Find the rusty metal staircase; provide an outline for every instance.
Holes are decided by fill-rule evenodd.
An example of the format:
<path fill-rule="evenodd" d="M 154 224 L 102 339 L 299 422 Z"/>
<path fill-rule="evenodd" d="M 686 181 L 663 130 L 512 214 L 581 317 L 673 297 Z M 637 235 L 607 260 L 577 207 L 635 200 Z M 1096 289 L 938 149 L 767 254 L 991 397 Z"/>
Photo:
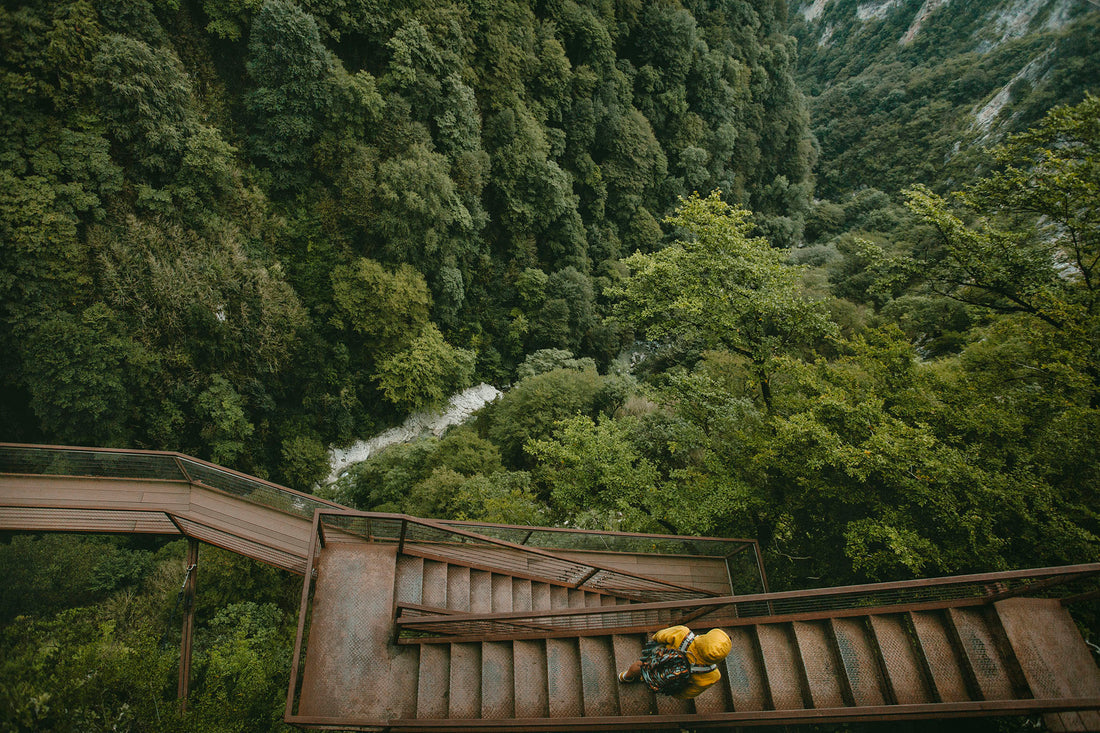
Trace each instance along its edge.
<path fill-rule="evenodd" d="M 1097 601 L 1100 564 L 769 594 L 755 541 L 583 532 L 435 520 L 360 512 L 175 453 L 0 444 L 0 530 L 132 532 L 179 535 L 213 544 L 305 576 L 285 720 L 309 728 L 407 731 L 647 730 L 957 717 L 1043 714 L 1050 730 L 1100 730 L 1100 671 L 1066 607 Z M 722 665 L 722 681 L 691 702 L 653 695 L 641 684 L 620 685 L 614 675 L 638 657 L 646 633 L 676 623 L 727 630 L 734 648 Z"/>
<path fill-rule="evenodd" d="M 1067 602 L 1095 600 L 1100 564 L 797 592 L 729 596 L 654 588 L 647 599 L 625 578 L 610 578 L 597 589 L 572 588 L 567 581 L 516 573 L 499 548 L 433 540 L 394 545 L 333 541 L 315 546 L 310 566 L 316 568 L 304 590 L 302 633 L 293 672 L 286 720 L 302 726 L 395 731 L 646 730 L 1004 715 L 1044 714 L 1051 730 L 1100 730 L 1100 671 L 1066 609 Z M 641 684 L 620 685 L 615 674 L 639 657 L 646 632 L 677 623 L 727 630 L 734 647 L 722 666 L 722 681 L 691 702 L 655 695 Z M 347 515 L 333 523 L 347 531 Z M 1063 597 L 1041 597 L 1060 587 Z"/>

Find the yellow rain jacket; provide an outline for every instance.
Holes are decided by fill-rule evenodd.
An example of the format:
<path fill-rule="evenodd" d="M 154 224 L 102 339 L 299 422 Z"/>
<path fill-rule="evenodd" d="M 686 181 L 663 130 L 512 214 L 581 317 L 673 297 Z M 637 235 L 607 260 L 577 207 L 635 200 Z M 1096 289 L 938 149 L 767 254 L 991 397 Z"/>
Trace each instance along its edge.
<path fill-rule="evenodd" d="M 691 663 L 697 665 L 715 664 L 722 661 L 730 652 L 731 644 L 729 636 L 720 629 L 713 629 L 705 634 L 696 636 L 686 649 L 686 655 Z M 698 696 L 701 692 L 721 679 L 721 672 L 716 669 L 711 671 L 693 674 L 690 683 L 682 690 L 673 696 L 680 699 L 690 699 Z M 656 632 L 653 636 L 654 640 L 673 648 L 678 648 L 690 631 L 687 626 L 674 626 Z"/>

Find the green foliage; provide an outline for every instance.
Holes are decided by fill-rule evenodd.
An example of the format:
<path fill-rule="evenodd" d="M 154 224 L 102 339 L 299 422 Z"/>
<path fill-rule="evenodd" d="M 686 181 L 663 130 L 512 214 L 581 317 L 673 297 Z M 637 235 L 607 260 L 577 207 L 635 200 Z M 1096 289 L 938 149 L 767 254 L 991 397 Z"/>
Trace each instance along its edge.
<path fill-rule="evenodd" d="M 486 410 L 484 418 L 488 424 L 487 437 L 500 447 L 501 453 L 510 464 L 526 466 L 523 457 L 525 444 L 530 440 L 542 438 L 551 432 L 556 422 L 580 414 L 592 415 L 599 411 L 608 382 L 594 370 L 555 369 L 523 380 Z"/>
<path fill-rule="evenodd" d="M 297 435 L 284 442 L 281 454 L 281 471 L 284 483 L 291 488 L 301 491 L 308 492 L 329 474 L 329 455 L 324 445 L 315 437 Z"/>
<path fill-rule="evenodd" d="M 457 348 L 447 343 L 440 332 L 433 324 L 429 324 L 405 349 L 383 360 L 377 367 L 375 378 L 386 399 L 402 410 L 417 411 L 443 404 L 450 395 L 468 386 L 473 373 L 475 355 L 468 350 Z"/>
<path fill-rule="evenodd" d="M 335 304 L 343 327 L 366 338 L 369 344 L 383 352 L 392 351 L 404 344 L 411 334 L 419 332 L 428 322 L 431 298 L 422 275 L 415 268 L 403 264 L 394 272 L 389 272 L 378 262 L 361 257 L 352 264 L 335 267 L 331 276 Z"/>
<path fill-rule="evenodd" d="M 640 455 L 629 438 L 632 425 L 629 419 L 615 420 L 605 418 L 597 422 L 587 415 L 576 415 L 556 423 L 550 439 L 528 440 L 524 450 L 539 462 L 536 475 L 545 488 L 554 509 L 580 527 L 631 530 L 646 530 L 653 506 L 659 514 L 665 511 L 673 497 L 657 493 L 658 470 L 644 455 Z"/>
<path fill-rule="evenodd" d="M 717 192 L 704 199 L 696 195 L 684 200 L 679 211 L 667 220 L 687 233 L 688 237 L 652 255 L 637 253 L 625 261 L 632 273 L 618 292 L 617 315 L 653 340 L 680 342 L 696 348 L 725 348 L 752 360 L 764 401 L 770 403 L 768 381 L 777 357 L 835 332 L 823 308 L 800 291 L 798 269 L 786 264 L 784 252 L 772 248 L 764 239 L 748 237 L 751 226 L 748 212 L 724 203 Z"/>

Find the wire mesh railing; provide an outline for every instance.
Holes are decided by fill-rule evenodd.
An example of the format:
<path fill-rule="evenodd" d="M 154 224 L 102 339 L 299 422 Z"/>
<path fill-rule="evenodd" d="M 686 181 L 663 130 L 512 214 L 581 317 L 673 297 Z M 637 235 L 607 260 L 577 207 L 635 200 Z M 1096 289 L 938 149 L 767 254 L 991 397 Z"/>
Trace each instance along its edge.
<path fill-rule="evenodd" d="M 407 642 L 441 638 L 452 641 L 458 638 L 500 639 L 638 632 L 687 622 L 712 626 L 731 626 L 761 623 L 775 620 L 907 611 L 955 606 L 986 604 L 1014 596 L 1035 595 L 1077 599 L 1094 597 L 1100 574 L 1100 563 L 1080 565 L 801 591 L 614 606 L 484 614 L 443 614 L 439 610 L 399 603 L 397 620 L 399 640 Z"/>
<path fill-rule="evenodd" d="M 574 558 L 461 528 L 454 523 L 446 523 L 403 515 L 349 512 L 337 513 L 321 512 L 319 525 L 323 540 L 326 533 L 336 532 L 357 536 L 368 541 L 397 542 L 401 553 L 476 568 L 490 570 L 567 587 L 611 594 L 638 601 L 681 600 L 716 596 L 715 592 L 655 578 L 582 559 Z M 479 531 L 495 525 L 479 525 Z"/>
<path fill-rule="evenodd" d="M 253 503 L 311 520 L 317 510 L 341 510 L 340 505 L 182 454 L 171 452 L 11 444 L 0 444 L 0 474 L 65 476 L 86 479 L 136 479 L 185 482 L 210 488 L 241 498 Z"/>

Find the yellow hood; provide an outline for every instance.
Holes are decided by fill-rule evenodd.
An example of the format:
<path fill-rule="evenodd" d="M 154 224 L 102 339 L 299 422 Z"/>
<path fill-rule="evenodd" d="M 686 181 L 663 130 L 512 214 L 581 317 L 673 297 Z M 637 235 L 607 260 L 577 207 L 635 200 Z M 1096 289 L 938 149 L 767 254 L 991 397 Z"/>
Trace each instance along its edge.
<path fill-rule="evenodd" d="M 722 629 L 713 629 L 705 634 L 696 636 L 691 645 L 691 651 L 697 656 L 702 663 L 707 664 L 717 663 L 726 657 L 731 649 L 731 642 L 729 637 Z"/>

